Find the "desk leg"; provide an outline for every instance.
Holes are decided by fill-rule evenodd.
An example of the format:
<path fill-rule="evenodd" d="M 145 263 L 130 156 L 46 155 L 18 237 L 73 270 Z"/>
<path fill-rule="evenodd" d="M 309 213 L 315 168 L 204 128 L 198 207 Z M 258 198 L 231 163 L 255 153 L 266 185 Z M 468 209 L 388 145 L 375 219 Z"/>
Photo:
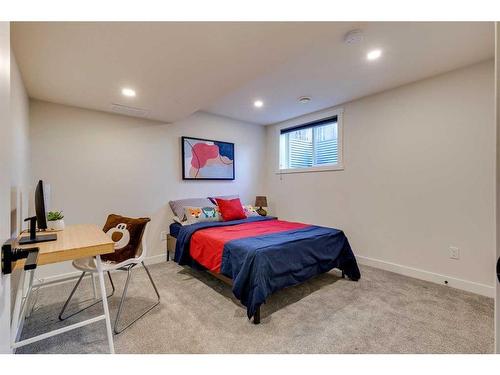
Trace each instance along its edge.
<path fill-rule="evenodd" d="M 18 331 L 22 304 L 24 296 L 24 286 L 26 277 L 25 272 L 21 269 L 21 274 L 17 288 L 14 307 L 12 314 L 11 327 L 11 337 L 12 343 L 16 341 Z"/>
<path fill-rule="evenodd" d="M 107 298 L 104 279 L 104 276 L 101 259 L 98 254 L 96 257 L 96 266 L 98 273 L 100 288 L 103 307 L 104 311 L 105 319 L 109 349 L 110 353 L 113 354 L 115 353 L 114 348 L 113 337 L 110 319 L 110 317 Z"/>
<path fill-rule="evenodd" d="M 11 325 L 11 338 L 13 344 L 20 338 L 29 307 L 30 303 L 30 299 L 32 292 L 34 277 L 35 270 L 25 271 L 21 270 L 22 274 L 21 274 L 17 290 L 14 308 Z M 26 289 L 26 294 L 24 294 L 25 285 L 26 281 L 26 277 L 28 277 L 28 285 Z"/>

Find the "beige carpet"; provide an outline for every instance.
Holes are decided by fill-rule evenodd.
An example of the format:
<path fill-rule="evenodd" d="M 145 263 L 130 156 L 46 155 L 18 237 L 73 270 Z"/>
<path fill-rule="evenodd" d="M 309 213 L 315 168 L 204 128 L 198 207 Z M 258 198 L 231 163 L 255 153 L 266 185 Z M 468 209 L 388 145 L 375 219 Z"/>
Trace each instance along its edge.
<path fill-rule="evenodd" d="M 318 277 L 304 284 L 281 291 L 272 296 L 262 309 L 262 324 L 254 325 L 247 320 L 245 311 L 232 296 L 230 288 L 207 274 L 180 267 L 172 262 L 153 265 L 150 269 L 160 291 L 161 304 L 122 334 L 115 336 L 116 353 L 491 353 L 493 349 L 493 300 L 488 298 L 369 267 L 361 267 L 362 279 L 358 282 L 340 279 L 334 271 Z M 107 345 L 103 321 L 21 348 L 17 353 L 106 353 Z M 73 284 L 68 283 L 41 289 L 39 299 L 39 306 L 30 319 L 26 321 L 23 338 L 76 322 L 82 318 L 102 313 L 101 304 L 65 322 L 58 322 L 57 315 Z M 143 269 L 134 270 L 124 319 L 146 307 L 153 300 L 154 295 Z M 113 276 L 118 293 L 109 300 L 113 320 L 116 313 L 125 273 L 121 272 Z M 87 278 L 77 296 L 83 300 L 91 297 L 91 283 Z"/>

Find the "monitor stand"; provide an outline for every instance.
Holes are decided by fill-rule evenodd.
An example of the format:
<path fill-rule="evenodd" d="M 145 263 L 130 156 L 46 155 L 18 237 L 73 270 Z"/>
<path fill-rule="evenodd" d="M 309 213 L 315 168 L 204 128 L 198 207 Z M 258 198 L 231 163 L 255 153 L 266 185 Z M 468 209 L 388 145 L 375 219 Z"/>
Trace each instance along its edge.
<path fill-rule="evenodd" d="M 26 237 L 21 237 L 19 241 L 19 245 L 31 244 L 35 243 L 53 241 L 57 240 L 57 234 L 48 234 L 46 235 L 35 235 L 34 239 L 30 237 L 32 236 Z"/>
<path fill-rule="evenodd" d="M 35 243 L 53 241 L 57 240 L 57 234 L 53 234 L 37 235 L 36 232 L 36 215 L 35 217 L 31 217 L 24 220 L 30 222 L 29 226 L 30 236 L 28 237 L 21 237 L 19 240 L 19 245 L 31 244 Z"/>

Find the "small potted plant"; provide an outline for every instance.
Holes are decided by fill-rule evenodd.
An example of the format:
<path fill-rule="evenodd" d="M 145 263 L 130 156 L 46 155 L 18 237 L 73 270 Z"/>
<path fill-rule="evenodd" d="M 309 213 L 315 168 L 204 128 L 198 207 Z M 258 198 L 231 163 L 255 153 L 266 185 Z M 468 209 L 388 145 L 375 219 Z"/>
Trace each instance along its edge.
<path fill-rule="evenodd" d="M 64 230 L 65 226 L 63 218 L 64 218 L 64 216 L 61 211 L 50 211 L 47 215 L 48 222 L 48 226 L 50 229 L 57 230 Z"/>

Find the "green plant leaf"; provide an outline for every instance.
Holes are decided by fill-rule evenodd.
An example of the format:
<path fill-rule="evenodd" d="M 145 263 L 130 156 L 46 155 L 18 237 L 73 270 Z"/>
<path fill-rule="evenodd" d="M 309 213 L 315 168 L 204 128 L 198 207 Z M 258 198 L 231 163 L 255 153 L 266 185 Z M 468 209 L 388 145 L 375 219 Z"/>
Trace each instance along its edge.
<path fill-rule="evenodd" d="M 49 221 L 55 221 L 60 220 L 64 218 L 64 216 L 62 213 L 62 211 L 49 211 L 47 215 L 48 222 Z"/>

